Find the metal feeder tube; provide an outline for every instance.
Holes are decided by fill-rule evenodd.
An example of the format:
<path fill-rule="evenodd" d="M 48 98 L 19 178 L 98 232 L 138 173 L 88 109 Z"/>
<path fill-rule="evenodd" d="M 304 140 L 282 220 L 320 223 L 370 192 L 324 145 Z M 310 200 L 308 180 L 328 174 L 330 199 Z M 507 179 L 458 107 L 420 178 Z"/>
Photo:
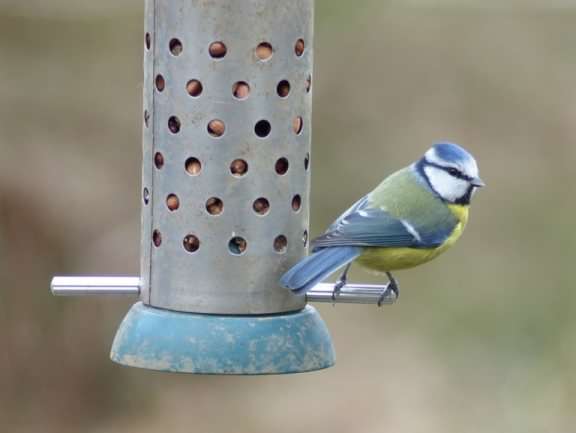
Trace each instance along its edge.
<path fill-rule="evenodd" d="M 270 0 L 247 2 L 176 0 L 146 0 L 143 168 L 143 193 L 140 303 L 136 304 L 121 325 L 112 348 L 112 359 L 125 365 L 173 371 L 250 374 L 306 371 L 331 366 L 335 359 L 328 331 L 313 307 L 305 308 L 305 297 L 294 295 L 278 286 L 279 276 L 307 250 L 311 100 L 309 82 L 312 72 L 313 0 L 289 2 Z M 254 359 L 267 359 L 265 364 L 255 363 Z M 201 328 L 203 339 L 195 333 Z M 290 359 L 288 363 L 273 360 Z"/>

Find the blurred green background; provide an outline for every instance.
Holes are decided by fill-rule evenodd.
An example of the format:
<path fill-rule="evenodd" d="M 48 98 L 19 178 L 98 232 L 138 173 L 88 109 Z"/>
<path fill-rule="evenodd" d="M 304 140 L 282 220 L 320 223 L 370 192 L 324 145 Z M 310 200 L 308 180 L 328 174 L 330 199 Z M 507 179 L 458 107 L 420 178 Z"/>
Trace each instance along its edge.
<path fill-rule="evenodd" d="M 414 0 L 317 1 L 315 45 L 312 232 L 317 235 L 335 216 L 391 172 L 415 159 L 435 140 L 448 139 L 463 144 L 475 154 L 488 187 L 477 194 L 467 232 L 455 248 L 431 264 L 399 275 L 403 291 L 399 304 L 379 310 L 368 306 L 319 307 L 331 330 L 338 353 L 337 367 L 319 373 L 279 377 L 203 377 L 155 373 L 119 367 L 108 360 L 109 345 L 131 300 L 52 298 L 47 287 L 53 274 L 136 274 L 138 270 L 143 1 L 0 0 L 0 351 L 0 430 L 7 432 L 206 432 L 295 433 L 307 431 L 339 433 L 498 432 L 573 432 L 576 428 L 576 325 L 574 196 L 576 113 L 576 1 Z M 373 281 L 372 276 L 356 271 L 352 280 Z"/>

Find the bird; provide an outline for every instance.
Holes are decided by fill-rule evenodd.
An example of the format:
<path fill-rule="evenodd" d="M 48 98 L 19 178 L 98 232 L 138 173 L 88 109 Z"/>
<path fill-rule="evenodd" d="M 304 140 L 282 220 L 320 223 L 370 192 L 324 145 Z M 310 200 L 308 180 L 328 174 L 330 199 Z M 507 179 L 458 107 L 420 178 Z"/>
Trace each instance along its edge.
<path fill-rule="evenodd" d="M 438 142 L 428 149 L 421 158 L 387 177 L 373 190 L 355 203 L 331 224 L 323 234 L 312 241 L 311 255 L 305 257 L 283 274 L 280 280 L 281 285 L 297 294 L 303 294 L 340 268 L 345 268 L 333 288 L 332 299 L 336 299 L 347 282 L 348 272 L 353 262 L 370 271 L 387 276 L 388 282 L 378 301 L 379 307 L 392 290 L 397 299 L 400 287 L 391 272 L 421 265 L 435 258 L 448 249 L 460 238 L 468 220 L 470 203 L 477 189 L 486 185 L 479 176 L 478 164 L 472 154 L 456 143 Z"/>

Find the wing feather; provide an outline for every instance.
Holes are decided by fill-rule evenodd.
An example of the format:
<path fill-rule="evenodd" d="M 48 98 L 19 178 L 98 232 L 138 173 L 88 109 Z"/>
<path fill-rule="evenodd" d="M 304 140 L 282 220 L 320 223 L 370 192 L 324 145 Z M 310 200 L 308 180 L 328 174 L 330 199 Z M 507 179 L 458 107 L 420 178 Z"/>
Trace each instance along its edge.
<path fill-rule="evenodd" d="M 361 199 L 333 223 L 325 233 L 313 241 L 313 249 L 317 250 L 328 247 L 345 246 L 372 247 L 396 247 L 433 248 L 441 245 L 453 230 L 457 223 L 456 218 L 447 218 L 434 224 L 421 225 L 416 226 L 407 221 L 393 216 L 383 208 L 371 207 L 367 196 Z"/>

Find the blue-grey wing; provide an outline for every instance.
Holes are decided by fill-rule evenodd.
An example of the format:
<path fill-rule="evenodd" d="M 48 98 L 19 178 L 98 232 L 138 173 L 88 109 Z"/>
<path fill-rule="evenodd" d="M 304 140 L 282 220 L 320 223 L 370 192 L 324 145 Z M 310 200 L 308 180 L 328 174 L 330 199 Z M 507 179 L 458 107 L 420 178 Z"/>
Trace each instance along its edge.
<path fill-rule="evenodd" d="M 396 218 L 380 208 L 371 208 L 365 196 L 334 222 L 325 233 L 313 241 L 313 249 L 316 250 L 327 247 L 346 246 L 377 247 L 398 247 L 433 248 L 441 245 L 452 232 L 457 222 L 454 217 L 423 226 L 414 226 L 408 221 Z"/>

